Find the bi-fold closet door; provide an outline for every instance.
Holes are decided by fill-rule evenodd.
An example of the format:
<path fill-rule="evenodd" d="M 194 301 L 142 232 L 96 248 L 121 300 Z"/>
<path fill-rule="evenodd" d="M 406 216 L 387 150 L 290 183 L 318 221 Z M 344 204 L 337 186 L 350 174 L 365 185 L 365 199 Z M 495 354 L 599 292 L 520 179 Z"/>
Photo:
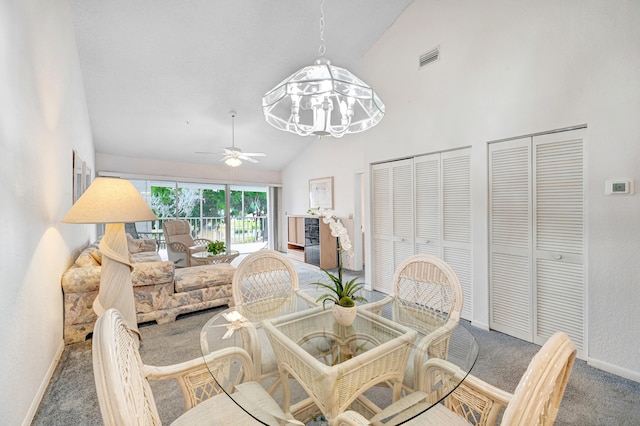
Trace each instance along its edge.
<path fill-rule="evenodd" d="M 493 143 L 489 145 L 489 234 L 490 328 L 542 345 L 555 331 L 561 330 L 567 333 L 580 351 L 584 348 L 585 325 L 584 310 L 585 302 L 584 279 L 584 182 L 583 150 L 584 128 Z"/>
<path fill-rule="evenodd" d="M 409 159 L 373 165 L 372 173 L 373 281 L 374 289 L 391 294 L 393 273 L 400 263 L 413 254 L 421 253 L 435 255 L 446 261 L 456 272 L 461 282 L 465 299 L 462 314 L 463 318 L 471 319 L 472 311 L 470 182 L 470 148 L 419 156 Z"/>

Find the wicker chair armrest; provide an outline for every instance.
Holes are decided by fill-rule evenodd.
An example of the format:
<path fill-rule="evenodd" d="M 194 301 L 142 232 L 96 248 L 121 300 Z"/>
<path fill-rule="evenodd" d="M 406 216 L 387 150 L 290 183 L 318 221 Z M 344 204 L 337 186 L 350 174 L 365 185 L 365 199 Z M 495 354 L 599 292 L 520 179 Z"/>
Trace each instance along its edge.
<path fill-rule="evenodd" d="M 198 238 L 194 239 L 194 245 L 197 246 L 205 246 L 213 242 L 212 240 L 204 238 Z"/>
<path fill-rule="evenodd" d="M 143 365 L 143 372 L 148 380 L 157 380 L 176 379 L 184 396 L 186 411 L 204 400 L 223 391 L 218 384 L 211 371 L 215 370 L 220 371 L 221 366 L 234 360 L 239 360 L 242 366 L 242 374 L 238 374 L 235 381 L 231 378 L 227 378 L 231 387 L 224 389 L 232 392 L 234 387 L 240 383 L 240 379 L 247 381 L 253 380 L 254 367 L 249 354 L 241 348 L 235 347 L 230 347 L 209 354 L 205 357 L 197 358 L 180 363 L 166 366 Z"/>
<path fill-rule="evenodd" d="M 185 244 L 178 242 L 171 242 L 173 243 L 169 243 L 168 245 L 172 251 L 177 252 L 182 252 L 187 253 L 188 249 L 188 248 Z"/>
<path fill-rule="evenodd" d="M 382 315 L 382 309 L 387 305 L 391 303 L 395 299 L 391 296 L 387 296 L 380 301 L 368 303 L 360 306 L 359 308 L 362 309 L 367 310 L 377 315 Z"/>
<path fill-rule="evenodd" d="M 494 425 L 498 415 L 509 403 L 513 397 L 513 395 L 483 381 L 472 375 L 468 375 L 458 367 L 447 361 L 440 359 L 430 359 L 425 364 L 425 370 L 423 386 L 434 402 L 446 396 L 445 406 L 463 418 L 469 418 L 470 415 L 477 420 L 477 424 L 488 425 Z"/>
<path fill-rule="evenodd" d="M 414 383 L 417 387 L 418 381 L 423 375 L 425 362 L 430 359 L 447 359 L 448 353 L 449 340 L 453 331 L 458 324 L 458 320 L 449 319 L 445 324 L 423 337 L 415 344 L 416 348 L 414 358 L 414 371 L 415 379 Z M 418 386 L 415 390 L 424 390 L 424 388 Z"/>
<path fill-rule="evenodd" d="M 206 251 L 207 249 L 206 245 L 195 245 L 193 246 L 187 248 L 188 254 L 188 256 L 192 256 L 193 254 Z"/>

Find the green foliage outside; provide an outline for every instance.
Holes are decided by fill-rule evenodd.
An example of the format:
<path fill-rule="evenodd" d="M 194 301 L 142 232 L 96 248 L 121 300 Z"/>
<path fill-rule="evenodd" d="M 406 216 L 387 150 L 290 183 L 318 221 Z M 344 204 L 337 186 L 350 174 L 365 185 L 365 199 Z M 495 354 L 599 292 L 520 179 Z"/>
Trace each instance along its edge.
<path fill-rule="evenodd" d="M 200 225 L 205 229 L 215 229 L 224 228 L 225 204 L 225 189 L 218 190 L 206 189 L 180 188 L 176 189 L 167 187 L 151 186 L 151 207 L 153 211 L 160 219 L 173 218 L 204 218 L 201 224 L 199 220 L 194 231 L 199 232 Z M 254 232 L 259 231 L 263 221 L 247 219 L 246 216 L 267 216 L 267 192 L 242 191 L 232 190 L 230 194 L 230 206 L 231 228 L 235 234 L 248 234 L 243 240 L 248 243 L 247 238 L 255 240 Z M 244 202 L 244 227 L 242 221 L 243 200 Z M 176 194 L 178 200 L 176 213 Z M 202 194 L 202 204 L 200 199 Z"/>

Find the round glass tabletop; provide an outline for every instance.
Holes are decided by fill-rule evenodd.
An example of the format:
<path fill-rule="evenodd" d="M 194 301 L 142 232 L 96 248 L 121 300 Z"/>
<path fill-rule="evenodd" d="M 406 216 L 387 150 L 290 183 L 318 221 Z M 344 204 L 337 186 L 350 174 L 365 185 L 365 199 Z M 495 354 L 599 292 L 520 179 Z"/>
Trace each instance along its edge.
<path fill-rule="evenodd" d="M 478 345 L 473 335 L 462 325 L 454 321 L 448 321 L 447 316 L 374 292 L 362 292 L 368 302 L 358 305 L 353 323 L 347 326 L 337 324 L 329 304 L 324 308 L 313 303 L 313 299 L 300 291 L 285 297 L 276 297 L 229 308 L 212 317 L 203 327 L 201 333 L 201 349 L 210 371 L 220 388 L 226 393 L 245 411 L 263 424 L 278 425 L 282 412 L 290 414 L 302 423 L 321 424 L 348 410 L 355 410 L 369 419 L 384 410 L 385 418 L 395 424 L 400 424 L 422 413 L 444 398 L 462 382 L 475 363 L 478 353 Z M 453 379 L 436 384 L 437 375 L 426 374 L 431 364 L 444 361 L 458 372 Z M 255 398 L 249 387 L 240 384 L 247 381 L 258 382 L 271 393 L 280 410 Z M 229 365 L 217 362 L 220 354 L 241 353 L 240 360 Z M 404 404 L 393 404 L 402 397 Z"/>

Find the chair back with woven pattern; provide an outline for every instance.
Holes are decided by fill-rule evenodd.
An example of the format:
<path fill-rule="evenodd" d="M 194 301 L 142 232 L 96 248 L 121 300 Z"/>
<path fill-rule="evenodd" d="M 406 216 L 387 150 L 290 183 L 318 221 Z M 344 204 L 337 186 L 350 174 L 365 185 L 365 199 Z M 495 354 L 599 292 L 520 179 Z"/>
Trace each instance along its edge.
<path fill-rule="evenodd" d="M 299 289 L 299 281 L 297 271 L 292 262 L 282 254 L 273 250 L 261 250 L 250 254 L 238 265 L 233 278 L 232 284 L 234 303 L 238 305 L 271 298 L 285 298 L 290 296 Z"/>
<path fill-rule="evenodd" d="M 108 426 L 115 425 L 123 426 L 132 425 L 160 425 L 161 423 L 150 386 L 142 371 L 143 365 L 138 350 L 136 341 L 132 336 L 123 319 L 122 315 L 116 310 L 112 308 L 99 317 L 95 324 L 92 347 L 93 363 L 93 368 L 100 408 L 104 423 Z"/>
<path fill-rule="evenodd" d="M 501 424 L 508 425 L 553 425 L 576 357 L 576 348 L 567 335 L 563 332 L 557 332 L 548 340 L 533 358 L 515 390 L 513 396 L 504 413 Z"/>
<path fill-rule="evenodd" d="M 395 320 L 412 325 L 420 324 L 427 329 L 419 331 L 427 334 L 443 324 L 449 320 L 459 321 L 463 304 L 463 296 L 460 282 L 455 272 L 446 262 L 432 255 L 420 254 L 409 257 L 397 269 L 394 276 L 394 295 L 401 309 L 396 314 Z"/>

